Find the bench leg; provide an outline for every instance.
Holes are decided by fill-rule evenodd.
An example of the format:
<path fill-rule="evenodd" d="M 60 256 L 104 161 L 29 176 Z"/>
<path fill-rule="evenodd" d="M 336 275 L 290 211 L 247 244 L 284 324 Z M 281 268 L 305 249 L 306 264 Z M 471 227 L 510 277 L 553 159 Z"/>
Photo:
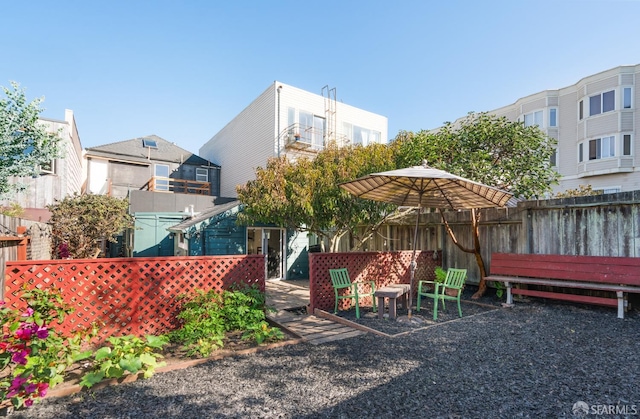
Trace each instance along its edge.
<path fill-rule="evenodd" d="M 505 286 L 507 289 L 507 304 L 509 305 L 513 305 L 513 300 L 512 291 L 511 293 L 512 288 L 511 283 L 507 282 L 505 282 Z"/>
<path fill-rule="evenodd" d="M 383 319 L 384 315 L 384 307 L 385 309 L 384 301 L 384 297 L 377 297 L 378 301 L 378 319 L 381 320 Z"/>
<path fill-rule="evenodd" d="M 389 318 L 392 319 L 396 319 L 397 314 L 396 303 L 397 299 L 395 298 L 390 297 L 389 300 Z"/>
<path fill-rule="evenodd" d="M 622 291 L 617 291 L 616 294 L 617 294 L 618 304 L 618 313 L 617 317 L 621 319 L 625 318 L 624 317 L 624 295 Z"/>

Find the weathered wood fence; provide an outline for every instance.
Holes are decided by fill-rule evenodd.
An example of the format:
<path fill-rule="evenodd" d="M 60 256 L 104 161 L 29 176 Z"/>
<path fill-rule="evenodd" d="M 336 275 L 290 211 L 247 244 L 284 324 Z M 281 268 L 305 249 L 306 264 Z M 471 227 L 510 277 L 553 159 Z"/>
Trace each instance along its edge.
<path fill-rule="evenodd" d="M 482 254 L 489 271 L 491 252 L 516 253 L 640 257 L 640 191 L 634 191 L 584 197 L 520 202 L 516 207 L 482 210 L 479 231 Z M 424 250 L 437 250 L 442 252 L 442 262 L 445 267 L 463 267 L 468 269 L 468 281 L 476 284 L 480 277 L 474 255 L 460 251 L 447 234 L 439 212 L 431 211 L 420 215 L 419 236 L 416 248 Z M 397 223 L 385 226 L 365 246 L 367 251 L 390 251 L 411 248 L 416 213 Z M 458 240 L 466 247 L 472 247 L 472 237 L 469 211 L 446 211 L 445 215 Z"/>

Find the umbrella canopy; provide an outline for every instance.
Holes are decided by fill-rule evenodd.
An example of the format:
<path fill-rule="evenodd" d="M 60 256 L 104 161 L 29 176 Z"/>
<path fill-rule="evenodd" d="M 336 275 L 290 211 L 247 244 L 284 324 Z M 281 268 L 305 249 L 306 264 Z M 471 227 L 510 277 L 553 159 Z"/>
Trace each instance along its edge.
<path fill-rule="evenodd" d="M 371 174 L 352 181 L 340 184 L 341 187 L 357 197 L 395 204 L 401 206 L 423 207 L 448 209 L 468 209 L 504 206 L 512 196 L 511 193 L 489 186 L 440 170 L 428 167 L 425 161 L 422 166 L 418 166 Z M 416 264 L 416 246 L 420 211 L 418 211 L 414 234 L 412 260 L 410 267 L 410 296 L 412 296 Z M 411 319 L 411 302 L 408 312 Z"/>
<path fill-rule="evenodd" d="M 482 208 L 504 206 L 511 197 L 511 193 L 489 186 L 424 165 L 390 171 L 371 174 L 340 185 L 343 189 L 358 197 L 379 201 L 392 203 L 402 206 L 460 209 Z"/>

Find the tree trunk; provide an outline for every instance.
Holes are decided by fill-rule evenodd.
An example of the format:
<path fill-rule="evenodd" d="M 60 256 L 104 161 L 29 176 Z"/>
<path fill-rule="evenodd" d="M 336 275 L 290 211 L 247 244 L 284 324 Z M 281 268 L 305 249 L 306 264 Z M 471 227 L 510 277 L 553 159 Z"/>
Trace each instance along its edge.
<path fill-rule="evenodd" d="M 472 297 L 472 299 L 478 299 L 483 296 L 486 291 L 486 283 L 485 279 L 486 275 L 486 269 L 480 250 L 479 231 L 478 229 L 480 217 L 479 209 L 471 209 L 473 244 L 473 248 L 466 248 L 458 241 L 454 233 L 448 223 L 445 217 L 442 209 L 440 209 L 440 214 L 448 234 L 457 247 L 464 252 L 474 254 L 480 274 L 480 280 L 478 286 L 478 290 Z"/>

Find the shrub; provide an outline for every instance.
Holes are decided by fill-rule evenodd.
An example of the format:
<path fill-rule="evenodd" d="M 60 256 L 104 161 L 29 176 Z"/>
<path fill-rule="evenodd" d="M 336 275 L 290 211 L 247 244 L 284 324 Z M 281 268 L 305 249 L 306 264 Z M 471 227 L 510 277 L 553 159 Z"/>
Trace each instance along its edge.
<path fill-rule="evenodd" d="M 64 302 L 58 289 L 52 289 L 25 291 L 20 298 L 28 304 L 26 310 L 21 312 L 8 308 L 4 301 L 0 301 L 0 319 L 3 335 L 0 344 L 0 407 L 10 405 L 17 409 L 30 406 L 46 395 L 47 390 L 64 381 L 64 371 L 75 362 L 87 358 L 91 355 L 90 351 L 81 351 L 81 347 L 88 342 L 96 334 L 96 330 L 78 332 L 67 338 L 60 335 L 54 328 L 56 321 L 59 325 L 73 309 Z"/>
<path fill-rule="evenodd" d="M 210 356 L 212 352 L 224 346 L 224 340 L 226 332 L 237 331 L 243 331 L 242 339 L 253 340 L 260 344 L 266 341 L 282 339 L 285 335 L 277 328 L 269 327 L 265 314 L 265 296 L 257 287 L 253 286 L 225 291 L 221 295 L 213 290 L 206 292 L 199 290 L 185 303 L 177 317 L 182 323 L 180 328 L 170 333 L 169 337 L 171 341 L 182 344 L 188 356 L 198 355 L 202 357 Z M 180 298 L 189 299 L 185 294 Z"/>

